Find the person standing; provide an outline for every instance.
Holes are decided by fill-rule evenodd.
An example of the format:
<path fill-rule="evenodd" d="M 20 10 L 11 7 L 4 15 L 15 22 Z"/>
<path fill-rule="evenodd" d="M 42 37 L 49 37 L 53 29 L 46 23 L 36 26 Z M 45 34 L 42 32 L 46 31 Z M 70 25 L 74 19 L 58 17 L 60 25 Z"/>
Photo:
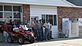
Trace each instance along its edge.
<path fill-rule="evenodd" d="M 45 27 L 45 40 L 46 40 L 50 39 L 50 35 L 51 25 L 49 21 L 45 22 L 43 26 Z"/>
<path fill-rule="evenodd" d="M 5 42 L 7 42 L 8 32 L 8 26 L 6 22 L 4 22 L 2 26 L 3 34 L 3 35 Z"/>
<path fill-rule="evenodd" d="M 1 22 L 0 27 L 0 42 L 4 41 L 3 40 L 3 33 L 1 24 L 2 24 Z"/>
<path fill-rule="evenodd" d="M 31 24 L 30 24 L 32 28 L 35 38 L 36 37 L 35 34 L 34 28 L 35 22 L 35 21 L 32 17 L 31 20 Z"/>
<path fill-rule="evenodd" d="M 31 21 L 31 25 L 34 35 L 35 39 L 38 40 L 37 28 L 37 20 L 36 20 L 32 18 Z"/>
<path fill-rule="evenodd" d="M 49 41 L 52 37 L 52 29 L 51 31 L 52 26 L 48 20 L 48 31 L 49 29 L 48 39 Z"/>
<path fill-rule="evenodd" d="M 10 20 L 9 27 L 9 31 L 12 32 L 13 30 L 13 24 L 12 20 Z"/>
<path fill-rule="evenodd" d="M 37 20 L 33 22 L 36 24 L 33 26 L 34 30 L 34 34 L 36 38 L 37 42 L 39 40 L 38 35 L 39 37 L 38 32 L 38 21 Z"/>
<path fill-rule="evenodd" d="M 48 38 L 48 32 L 49 34 L 48 26 L 48 22 L 45 22 L 43 26 L 44 26 L 45 30 L 45 40 L 49 39 Z"/>
<path fill-rule="evenodd" d="M 37 27 L 38 25 L 37 29 L 38 37 L 38 41 L 42 41 L 43 39 L 43 32 L 42 23 L 40 19 L 37 24 L 38 24 Z"/>

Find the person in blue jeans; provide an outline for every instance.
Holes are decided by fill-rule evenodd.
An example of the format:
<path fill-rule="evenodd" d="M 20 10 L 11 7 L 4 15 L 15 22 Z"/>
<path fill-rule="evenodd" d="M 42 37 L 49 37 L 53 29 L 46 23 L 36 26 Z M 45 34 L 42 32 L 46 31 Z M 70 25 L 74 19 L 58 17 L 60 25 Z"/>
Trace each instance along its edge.
<path fill-rule="evenodd" d="M 43 30 L 41 20 L 39 20 L 38 23 L 37 28 L 38 40 L 38 41 L 42 41 L 43 39 Z"/>

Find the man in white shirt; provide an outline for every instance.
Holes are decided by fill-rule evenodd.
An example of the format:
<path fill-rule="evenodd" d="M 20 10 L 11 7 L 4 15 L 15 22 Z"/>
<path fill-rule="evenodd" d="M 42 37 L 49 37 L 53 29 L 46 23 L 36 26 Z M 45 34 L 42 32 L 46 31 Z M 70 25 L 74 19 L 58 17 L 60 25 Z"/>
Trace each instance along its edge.
<path fill-rule="evenodd" d="M 46 39 L 45 37 L 46 40 L 50 39 L 50 35 L 51 25 L 49 21 L 45 22 L 43 26 L 45 27 L 45 35 Z"/>

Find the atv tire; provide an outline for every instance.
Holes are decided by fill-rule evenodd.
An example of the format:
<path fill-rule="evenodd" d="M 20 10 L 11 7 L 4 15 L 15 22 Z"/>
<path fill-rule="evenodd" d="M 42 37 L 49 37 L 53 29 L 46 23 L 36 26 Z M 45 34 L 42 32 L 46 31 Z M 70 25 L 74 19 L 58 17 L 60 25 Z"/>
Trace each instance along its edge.
<path fill-rule="evenodd" d="M 19 44 L 23 44 L 24 42 L 24 41 L 23 37 L 19 37 L 18 42 Z"/>
<path fill-rule="evenodd" d="M 30 36 L 29 38 L 29 42 L 32 43 L 34 43 L 35 42 L 34 37 Z"/>

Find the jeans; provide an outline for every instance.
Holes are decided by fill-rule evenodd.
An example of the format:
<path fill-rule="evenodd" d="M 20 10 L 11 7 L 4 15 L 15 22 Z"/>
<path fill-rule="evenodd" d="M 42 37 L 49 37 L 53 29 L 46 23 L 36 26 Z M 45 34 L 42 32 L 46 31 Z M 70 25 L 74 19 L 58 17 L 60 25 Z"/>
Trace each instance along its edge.
<path fill-rule="evenodd" d="M 0 32 L 0 41 L 3 41 L 3 33 Z"/>
<path fill-rule="evenodd" d="M 8 34 L 7 32 L 3 31 L 3 33 L 4 41 L 7 42 Z"/>
<path fill-rule="evenodd" d="M 43 30 L 42 29 L 38 29 L 37 34 L 38 35 L 37 39 L 38 41 L 42 41 L 43 39 Z"/>
<path fill-rule="evenodd" d="M 48 39 L 50 35 L 49 34 L 49 29 L 46 28 L 45 31 L 45 40 L 49 40 Z"/>
<path fill-rule="evenodd" d="M 50 39 L 52 39 L 52 31 L 50 31 Z"/>

